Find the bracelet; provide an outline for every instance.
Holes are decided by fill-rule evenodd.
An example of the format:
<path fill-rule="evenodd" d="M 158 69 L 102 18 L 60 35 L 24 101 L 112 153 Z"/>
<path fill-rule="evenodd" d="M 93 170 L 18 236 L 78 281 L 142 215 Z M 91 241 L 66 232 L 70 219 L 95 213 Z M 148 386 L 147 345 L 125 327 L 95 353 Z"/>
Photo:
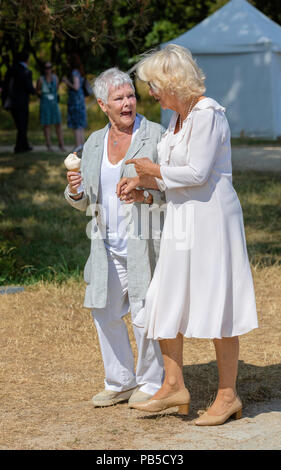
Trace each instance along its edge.
<path fill-rule="evenodd" d="M 70 197 L 79 196 L 79 193 L 71 193 L 69 189 L 69 187 L 68 185 L 67 192 L 67 193 Z"/>

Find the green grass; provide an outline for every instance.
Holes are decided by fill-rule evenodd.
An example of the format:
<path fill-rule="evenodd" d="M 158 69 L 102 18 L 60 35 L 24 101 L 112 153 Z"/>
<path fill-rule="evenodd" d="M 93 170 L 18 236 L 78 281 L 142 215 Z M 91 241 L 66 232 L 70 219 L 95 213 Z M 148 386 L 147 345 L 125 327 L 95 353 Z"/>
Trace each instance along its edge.
<path fill-rule="evenodd" d="M 0 155 L 0 180 L 2 196 L 0 203 L 0 284 L 32 284 L 42 280 L 63 282 L 71 278 L 80 278 L 89 250 L 90 243 L 84 231 L 89 220 L 84 214 L 71 208 L 64 199 L 63 192 L 66 184 L 65 171 L 63 163 L 64 156 L 57 154 L 49 154 L 43 153 L 20 154 L 16 155 L 9 153 Z M 234 172 L 234 186 L 237 191 L 243 208 L 249 255 L 252 266 L 262 267 L 281 263 L 281 249 L 280 245 L 281 233 L 281 195 L 280 174 L 256 172 Z"/>
<path fill-rule="evenodd" d="M 87 220 L 84 214 L 71 209 L 64 199 L 63 193 L 66 182 L 62 156 L 39 153 L 17 155 L 17 158 L 10 154 L 0 156 L 1 170 L 0 182 L 4 197 L 1 201 L 0 206 L 1 213 L 0 220 L 0 280 L 2 284 L 8 283 L 27 284 L 34 283 L 41 279 L 62 281 L 72 277 L 80 276 L 89 248 L 85 232 L 85 224 Z"/>
<path fill-rule="evenodd" d="M 268 266 L 281 263 L 281 182 L 280 173 L 242 171 L 234 173 L 233 182 L 241 203 L 243 210 L 246 235 L 249 257 L 253 266 Z"/>

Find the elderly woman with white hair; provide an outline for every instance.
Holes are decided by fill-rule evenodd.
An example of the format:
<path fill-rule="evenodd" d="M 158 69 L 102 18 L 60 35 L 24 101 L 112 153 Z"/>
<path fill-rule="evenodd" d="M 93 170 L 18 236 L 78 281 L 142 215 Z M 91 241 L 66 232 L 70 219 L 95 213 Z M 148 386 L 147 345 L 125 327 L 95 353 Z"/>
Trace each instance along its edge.
<path fill-rule="evenodd" d="M 239 346 L 238 336 L 258 327 L 253 285 L 245 239 L 242 210 L 232 182 L 230 131 L 223 107 L 213 99 L 205 96 L 204 76 L 187 49 L 174 45 L 168 45 L 164 49 L 146 56 L 137 66 L 137 76 L 149 84 L 151 95 L 158 101 L 163 109 L 169 108 L 174 111 L 168 128 L 158 146 L 158 163 L 151 162 L 148 158 L 129 161 L 125 164 L 134 164 L 138 176 L 131 180 L 123 177 L 118 186 L 118 196 L 130 200 L 130 191 L 136 187 L 159 188 L 165 192 L 167 203 L 167 212 L 161 242 L 159 259 L 146 297 L 145 306 L 135 320 L 135 324 L 144 327 L 148 338 L 159 340 L 164 360 L 165 379 L 162 387 L 151 399 L 131 406 L 136 409 L 153 412 L 179 405 L 181 411 L 187 413 L 190 399 L 189 391 L 185 386 L 182 370 L 183 337 L 211 338 L 214 342 L 219 373 L 218 391 L 212 406 L 194 422 L 198 425 L 216 425 L 224 423 L 230 416 L 241 417 L 242 403 L 237 395 L 236 386 Z"/>
<path fill-rule="evenodd" d="M 88 234 L 91 238 L 91 252 L 85 267 L 84 276 L 87 285 L 84 306 L 91 309 L 99 339 L 105 372 L 105 389 L 92 398 L 94 406 L 110 406 L 129 399 L 130 404 L 150 398 L 161 387 L 163 376 L 163 361 L 158 342 L 147 338 L 141 329 L 134 327 L 138 356 L 135 371 L 134 366 L 134 358 L 129 339 L 127 328 L 123 318 L 130 310 L 133 320 L 144 304 L 144 300 L 156 262 L 160 241 L 144 236 L 141 231 L 136 234 L 130 230 L 135 214 L 137 218 L 154 203 L 156 212 L 163 194 L 157 189 L 147 192 L 140 188 L 132 193 L 135 201 L 132 206 L 124 206 L 116 196 L 116 186 L 121 177 L 136 176 L 134 167 L 125 165 L 126 160 L 150 156 L 153 162 L 157 162 L 157 146 L 164 130 L 159 124 L 148 121 L 144 116 L 136 113 L 136 103 L 135 90 L 130 76 L 114 67 L 107 70 L 97 77 L 94 84 L 94 92 L 99 105 L 109 119 L 109 123 L 102 129 L 92 133 L 83 147 L 81 174 L 74 171 L 67 172 L 68 184 L 65 193 L 66 200 L 75 208 L 94 216 Z M 83 192 L 78 189 L 83 181 Z M 127 213 L 130 208 L 135 210 Z"/>

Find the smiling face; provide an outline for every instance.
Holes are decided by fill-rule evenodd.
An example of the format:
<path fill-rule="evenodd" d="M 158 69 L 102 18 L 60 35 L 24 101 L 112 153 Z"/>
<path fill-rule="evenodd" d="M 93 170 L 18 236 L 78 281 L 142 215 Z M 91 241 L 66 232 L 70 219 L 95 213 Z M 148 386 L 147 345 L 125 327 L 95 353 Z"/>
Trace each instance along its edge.
<path fill-rule="evenodd" d="M 134 91 L 129 84 L 125 83 L 125 84 L 117 88 L 111 87 L 109 89 L 107 104 L 98 98 L 98 102 L 102 110 L 107 114 L 111 124 L 115 126 L 119 129 L 127 128 L 131 126 L 134 122 L 136 117 L 136 99 Z"/>

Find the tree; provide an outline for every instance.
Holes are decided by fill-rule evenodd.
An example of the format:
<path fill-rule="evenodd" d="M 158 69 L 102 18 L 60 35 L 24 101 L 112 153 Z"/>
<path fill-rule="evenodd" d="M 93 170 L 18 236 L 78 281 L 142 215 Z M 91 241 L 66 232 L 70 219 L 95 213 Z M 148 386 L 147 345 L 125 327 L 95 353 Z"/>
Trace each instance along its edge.
<path fill-rule="evenodd" d="M 65 57 L 73 51 L 79 53 L 83 62 L 90 68 L 92 62 L 99 63 L 104 67 L 104 63 L 122 62 L 140 43 L 143 29 L 146 24 L 147 18 L 145 13 L 148 0 L 39 0 L 2 0 L 0 4 L 0 44 L 1 60 L 0 67 L 4 64 L 9 67 L 20 50 L 27 49 L 31 52 L 38 66 L 42 65 L 43 61 L 50 60 L 58 65 L 62 72 L 66 65 Z"/>
<path fill-rule="evenodd" d="M 164 42 L 169 41 L 187 31 L 225 5 L 230 0 L 152 0 L 149 2 L 150 28 L 145 37 L 144 46 L 148 49 L 156 46 Z M 281 19 L 280 0 L 247 0 L 266 15 L 279 24 L 281 24 Z"/>
<path fill-rule="evenodd" d="M 116 65 L 126 70 L 132 65 L 137 55 L 162 43 L 170 40 L 190 29 L 225 4 L 229 0 L 39 0 L 0 0 L 0 67 L 11 65 L 17 53 L 22 49 L 28 49 L 31 53 L 38 68 L 44 61 L 49 60 L 56 64 L 58 73 L 65 73 L 67 54 L 74 51 L 78 53 L 86 67 L 86 72 L 99 72 L 108 67 Z M 281 24 L 281 13 L 278 0 L 248 0 L 255 6 L 277 23 Z"/>
<path fill-rule="evenodd" d="M 150 29 L 147 33 L 144 44 L 145 48 L 149 48 L 154 47 L 162 43 L 170 40 L 185 32 L 207 17 L 209 13 L 209 4 L 214 3 L 207 0 L 150 0 L 149 12 L 151 23 Z"/>
<path fill-rule="evenodd" d="M 280 25 L 281 25 L 281 17 L 280 0 L 255 0 L 250 2 L 251 3 L 257 8 L 261 11 L 267 16 Z"/>

